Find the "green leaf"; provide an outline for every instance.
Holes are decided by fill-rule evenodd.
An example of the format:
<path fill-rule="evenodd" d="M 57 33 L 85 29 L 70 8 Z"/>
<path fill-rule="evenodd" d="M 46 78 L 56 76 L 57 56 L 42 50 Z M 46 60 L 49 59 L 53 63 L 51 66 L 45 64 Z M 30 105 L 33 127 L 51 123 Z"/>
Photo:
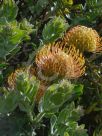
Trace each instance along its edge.
<path fill-rule="evenodd" d="M 33 14 L 39 15 L 46 7 L 49 3 L 49 1 L 47 0 L 37 0 L 37 1 L 34 5 L 33 2 L 29 1 L 31 2 L 28 2 L 29 6 L 29 8 Z M 39 10 L 38 11 L 38 9 L 39 9 Z"/>
<path fill-rule="evenodd" d="M 42 111 L 49 112 L 57 112 L 60 107 L 67 101 L 71 99 L 70 98 L 74 95 L 73 94 L 74 85 L 67 81 L 68 80 L 63 80 L 58 84 L 54 84 L 49 87 L 46 92 L 39 105 L 39 109 L 41 113 Z"/>
<path fill-rule="evenodd" d="M 2 85 L 3 81 L 3 75 L 4 74 L 0 73 L 0 87 Z"/>
<path fill-rule="evenodd" d="M 0 113 L 5 114 L 9 113 L 15 110 L 17 106 L 20 99 L 20 97 L 18 93 L 14 92 L 10 92 L 9 94 L 8 92 L 8 95 L 0 97 Z"/>
<path fill-rule="evenodd" d="M 50 120 L 50 125 L 51 127 L 50 131 L 51 135 L 56 136 L 65 136 L 63 135 L 70 136 L 88 136 L 85 129 L 84 130 L 84 125 L 78 125 L 77 121 L 78 121 L 81 115 L 81 114 L 78 109 L 79 108 L 75 108 L 75 106 L 73 102 L 69 104 L 66 107 L 56 114 L 58 116 L 53 115 Z"/>
<path fill-rule="evenodd" d="M 65 131 L 64 136 L 71 136 L 66 132 Z"/>
<path fill-rule="evenodd" d="M 21 29 L 27 31 L 25 32 L 29 34 L 33 32 L 33 25 L 28 22 L 26 18 L 25 18 L 21 21 L 20 26 Z"/>
<path fill-rule="evenodd" d="M 58 121 L 59 125 L 60 123 L 65 124 L 68 122 L 74 121 L 78 121 L 80 117 L 81 113 L 80 115 L 80 111 L 79 113 L 77 109 L 75 109 L 75 107 L 74 103 L 70 103 L 72 104 L 67 105 L 65 109 L 61 109 L 63 110 L 59 113 Z"/>
<path fill-rule="evenodd" d="M 102 124 L 97 127 L 96 128 L 94 132 L 93 136 L 102 136 Z"/>
<path fill-rule="evenodd" d="M 75 94 L 77 94 L 79 96 L 83 94 L 83 90 L 84 86 L 81 84 L 76 85 L 74 86 L 74 90 Z"/>
<path fill-rule="evenodd" d="M 3 0 L 3 2 L 1 6 L 0 7 L 0 24 L 1 24 L 5 25 L 3 24 L 8 21 L 9 23 L 9 21 L 13 21 L 16 17 L 18 12 L 18 8 L 17 5 L 16 5 L 14 0 Z"/>
<path fill-rule="evenodd" d="M 37 92 L 39 88 L 39 81 L 33 76 L 29 78 L 29 74 L 25 72 L 22 72 L 18 74 L 16 81 L 16 85 L 15 90 L 12 90 L 12 92 L 9 92 L 5 93 L 4 89 L 3 91 L 1 90 L 2 91 L 0 92 L 6 94 L 3 97 L 0 97 L 0 113 L 8 113 L 14 111 L 17 106 L 19 106 L 20 110 L 24 112 L 28 113 L 33 111 L 35 99 Z M 4 88 L 0 88 L 2 89 Z"/>
<path fill-rule="evenodd" d="M 56 115 L 53 115 L 50 120 L 51 126 L 51 132 L 49 132 L 53 135 L 55 130 L 55 126 L 57 121 L 57 119 Z"/>
<path fill-rule="evenodd" d="M 0 65 L 0 69 L 4 68 L 8 65 L 5 63 L 1 63 Z"/>
<path fill-rule="evenodd" d="M 65 20 L 60 17 L 55 17 L 47 23 L 44 28 L 42 34 L 44 42 L 47 43 L 53 42 L 59 38 L 63 36 L 64 33 L 68 27 L 68 25 L 65 21 Z"/>
<path fill-rule="evenodd" d="M 17 90 L 22 93 L 22 95 L 28 99 L 30 104 L 33 104 L 35 100 L 36 95 L 38 91 L 40 83 L 36 78 L 37 77 L 33 76 L 29 78 L 29 73 L 23 72 L 21 73 L 17 76 L 16 83 L 16 90 Z"/>
<path fill-rule="evenodd" d="M 100 0 L 86 0 L 85 6 L 81 9 L 79 8 L 80 13 L 76 15 L 75 13 L 74 19 L 72 14 L 72 23 L 71 25 L 73 26 L 74 25 L 80 25 L 78 24 L 83 25 L 89 25 L 89 27 L 91 23 L 91 26 L 97 24 L 97 19 L 101 17 L 102 15 L 102 9 L 101 11 L 102 5 L 102 1 Z M 77 11 L 77 8 L 76 9 Z"/>
<path fill-rule="evenodd" d="M 19 107 L 20 111 L 22 111 L 28 113 L 31 109 L 31 107 L 29 101 L 26 97 L 22 97 L 22 98 L 19 102 Z"/>
<path fill-rule="evenodd" d="M 56 105 L 61 105 L 63 103 L 64 95 L 62 93 L 59 93 L 55 94 L 55 95 L 51 97 L 51 102 L 55 104 Z"/>
<path fill-rule="evenodd" d="M 7 22 L 6 21 L 5 25 L 1 25 L 0 28 L 0 50 L 1 48 L 0 52 L 0 56 L 1 60 L 5 60 L 6 56 L 14 50 L 16 49 L 17 51 L 19 47 L 18 48 L 18 43 L 19 45 L 22 41 L 26 40 L 29 40 L 30 39 L 29 35 L 32 31 L 32 28 L 31 28 L 29 23 L 29 28 L 27 23 L 26 26 L 24 26 L 24 28 L 20 26 L 21 24 L 20 22 L 20 25 L 17 21 L 13 21 L 9 23 Z M 27 30 L 25 27 L 28 27 Z"/>
<path fill-rule="evenodd" d="M 73 0 L 61 0 L 63 4 L 63 6 L 67 7 L 72 5 L 73 4 Z"/>

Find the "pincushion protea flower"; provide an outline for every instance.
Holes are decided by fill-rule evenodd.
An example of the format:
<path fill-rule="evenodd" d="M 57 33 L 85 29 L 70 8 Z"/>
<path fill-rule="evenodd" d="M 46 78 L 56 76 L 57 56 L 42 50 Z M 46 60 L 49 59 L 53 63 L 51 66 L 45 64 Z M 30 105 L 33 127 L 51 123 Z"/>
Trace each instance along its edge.
<path fill-rule="evenodd" d="M 16 84 L 16 79 L 18 75 L 22 74 L 25 70 L 25 68 L 21 68 L 17 69 L 8 76 L 8 82 L 7 80 L 9 88 L 14 89 Z"/>
<path fill-rule="evenodd" d="M 74 46 L 70 46 L 69 48 L 59 47 L 57 44 L 59 43 L 51 44 L 43 46 L 41 50 L 37 53 L 35 61 L 38 69 L 38 76 L 43 80 L 48 80 L 48 81 L 56 79 L 58 77 L 66 78 L 70 79 L 77 78 L 83 75 L 85 71 L 85 67 L 84 66 L 85 62 L 84 57 L 83 59 L 81 52 L 80 54 L 78 50 L 76 50 Z"/>
<path fill-rule="evenodd" d="M 91 28 L 90 28 L 83 26 L 78 26 L 74 27 L 65 34 L 64 39 L 65 40 L 67 44 L 72 45 L 72 44 L 76 46 L 76 48 L 77 48 L 81 51 L 95 52 L 99 52 L 101 50 L 100 47 L 102 48 L 102 44 L 100 44 L 100 38 L 97 32 Z"/>
<path fill-rule="evenodd" d="M 16 84 L 16 80 L 18 75 L 20 75 L 25 72 L 28 72 L 29 78 L 32 76 L 35 76 L 36 74 L 36 68 L 33 67 L 32 69 L 32 66 L 27 67 L 29 68 L 23 68 L 17 69 L 8 76 L 8 84 L 9 88 L 13 90 L 14 88 L 15 90 Z M 40 103 L 39 102 L 41 98 L 44 94 L 47 88 L 48 87 L 46 82 L 44 82 L 40 81 L 40 84 L 38 92 L 36 96 L 36 101 L 35 99 L 36 103 Z"/>

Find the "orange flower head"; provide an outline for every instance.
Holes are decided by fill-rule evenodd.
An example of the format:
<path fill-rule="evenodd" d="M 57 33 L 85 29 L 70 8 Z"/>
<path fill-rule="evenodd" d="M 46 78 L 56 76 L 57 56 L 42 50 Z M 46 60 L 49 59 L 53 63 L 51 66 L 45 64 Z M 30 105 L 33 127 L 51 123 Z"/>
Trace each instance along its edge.
<path fill-rule="evenodd" d="M 70 46 L 69 48 L 59 47 L 57 44 L 59 43 L 55 43 L 47 45 L 46 45 L 42 47 L 42 49 L 38 51 L 35 61 L 38 69 L 38 76 L 43 80 L 48 80 L 48 81 L 56 79 L 57 77 L 68 78 L 68 79 L 77 78 L 84 74 L 85 70 L 84 64 L 85 62 L 84 57 L 83 59 L 82 54 L 80 54 L 78 50 L 76 50 L 74 46 Z"/>

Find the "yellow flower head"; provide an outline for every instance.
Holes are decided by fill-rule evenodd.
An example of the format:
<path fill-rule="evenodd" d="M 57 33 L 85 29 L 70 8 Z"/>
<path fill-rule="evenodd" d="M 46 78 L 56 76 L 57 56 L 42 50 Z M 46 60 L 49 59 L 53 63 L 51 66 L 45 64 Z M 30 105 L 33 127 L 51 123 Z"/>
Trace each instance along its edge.
<path fill-rule="evenodd" d="M 85 71 L 85 69 L 84 65 L 85 61 L 81 54 L 80 54 L 78 50 L 76 50 L 74 46 L 70 46 L 69 48 L 60 47 L 56 44 L 60 44 L 58 43 L 46 45 L 42 47 L 37 54 L 36 57 L 35 61 L 38 69 L 38 75 L 42 80 L 46 80 L 50 81 L 55 79 L 59 77 L 71 79 L 73 78 L 77 78 L 83 75 Z"/>
<path fill-rule="evenodd" d="M 80 51 L 84 51 L 93 52 L 98 51 L 99 45 L 100 47 L 99 41 L 100 43 L 100 38 L 97 32 L 91 28 L 90 28 L 83 26 L 77 26 L 75 27 L 74 27 L 65 34 L 64 40 L 70 45 L 75 45 L 77 49 L 78 48 Z"/>

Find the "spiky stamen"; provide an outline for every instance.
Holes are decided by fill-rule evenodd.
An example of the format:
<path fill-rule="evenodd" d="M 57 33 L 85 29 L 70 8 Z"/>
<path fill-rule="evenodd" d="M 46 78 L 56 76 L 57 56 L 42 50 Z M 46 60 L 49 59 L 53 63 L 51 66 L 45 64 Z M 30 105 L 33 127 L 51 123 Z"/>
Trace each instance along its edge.
<path fill-rule="evenodd" d="M 63 47 L 65 46 L 59 46 L 61 45 L 57 42 L 58 43 L 54 43 L 52 44 L 46 45 L 37 53 L 36 58 L 36 64 L 38 68 L 38 71 L 40 68 L 40 72 L 41 72 L 39 76 L 40 76 L 41 79 L 43 74 L 43 81 L 45 76 L 45 80 L 48 79 L 50 79 L 50 77 L 54 77 L 52 79 L 57 76 L 58 77 L 69 78 L 67 79 L 77 78 L 83 75 L 85 71 L 85 67 L 84 66 L 85 62 L 84 57 L 83 59 L 81 52 L 80 54 L 78 50 L 76 50 L 74 46 L 70 46 L 69 48 Z"/>

